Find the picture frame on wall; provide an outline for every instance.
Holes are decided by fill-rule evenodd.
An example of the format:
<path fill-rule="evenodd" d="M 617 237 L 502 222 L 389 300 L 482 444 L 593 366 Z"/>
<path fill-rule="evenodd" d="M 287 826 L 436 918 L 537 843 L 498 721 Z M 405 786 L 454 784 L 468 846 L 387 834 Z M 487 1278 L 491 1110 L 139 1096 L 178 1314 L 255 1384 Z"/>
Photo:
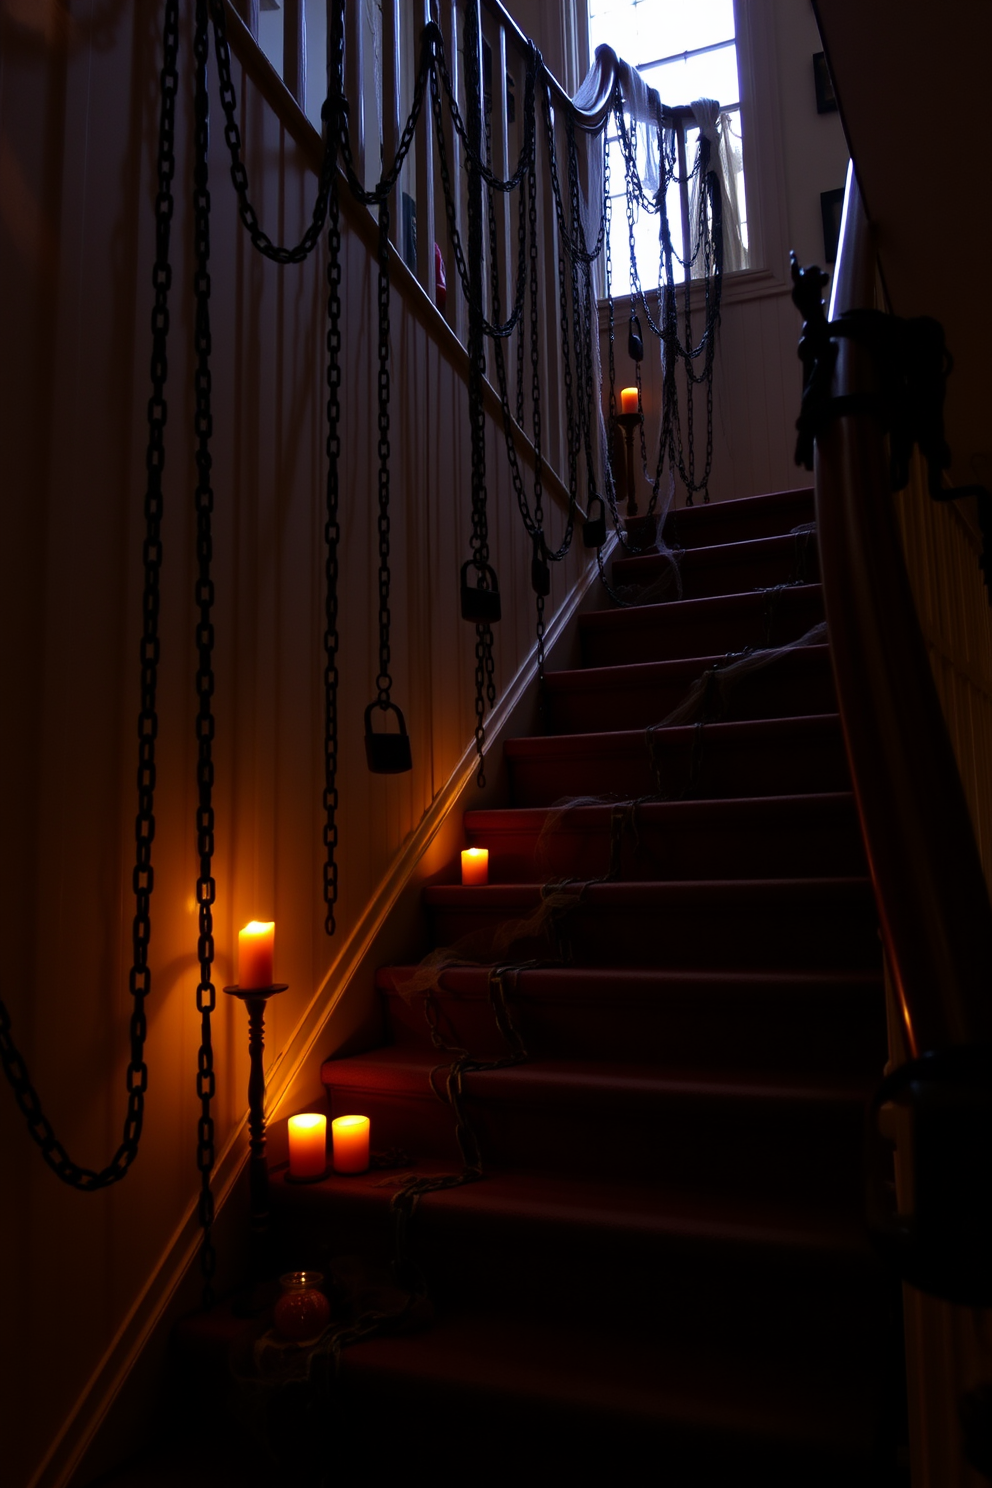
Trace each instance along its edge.
<path fill-rule="evenodd" d="M 839 110 L 832 82 L 826 60 L 825 53 L 821 51 L 812 56 L 817 113 L 821 114 L 833 112 Z"/>
<path fill-rule="evenodd" d="M 831 264 L 836 261 L 845 192 L 844 187 L 828 191 L 820 194 L 823 233 L 824 255 L 825 262 Z"/>

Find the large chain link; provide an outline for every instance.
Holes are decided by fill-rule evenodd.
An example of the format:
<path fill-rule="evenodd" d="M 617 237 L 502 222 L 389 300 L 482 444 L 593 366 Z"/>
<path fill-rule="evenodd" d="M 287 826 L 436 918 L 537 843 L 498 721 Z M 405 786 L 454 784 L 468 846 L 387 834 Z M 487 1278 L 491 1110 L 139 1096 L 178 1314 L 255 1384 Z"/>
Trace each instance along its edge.
<path fill-rule="evenodd" d="M 209 98 L 207 69 L 209 45 L 207 0 L 196 0 L 194 42 L 195 82 L 195 141 L 193 187 L 195 333 L 195 459 L 197 474 L 195 493 L 197 576 L 195 587 L 198 710 L 195 727 L 197 746 L 197 789 L 196 830 L 199 871 L 197 880 L 199 981 L 195 1001 L 201 1019 L 196 1088 L 200 1103 L 196 1158 L 201 1181 L 198 1211 L 202 1232 L 201 1257 L 204 1305 L 211 1305 L 216 1258 L 212 1240 L 214 1205 L 211 1179 L 215 1158 L 215 1131 L 211 1105 L 215 1092 L 211 1019 L 215 1009 L 213 911 L 217 888 L 212 872 L 215 818 L 212 796 L 214 779 L 213 744 L 215 733 L 212 607 L 214 602 L 212 523 L 214 504 L 210 443 L 213 430 L 212 405 L 210 294 Z"/>
<path fill-rule="evenodd" d="M 392 681 L 390 670 L 391 655 L 390 564 L 390 372 L 389 368 L 390 300 L 389 267 L 390 263 L 388 198 L 379 202 L 378 215 L 378 519 L 379 671 L 376 679 L 378 706 L 384 710 L 390 708 Z"/>
<path fill-rule="evenodd" d="M 70 1158 L 46 1116 L 24 1060 L 12 1036 L 8 1009 L 0 1001 L 0 1061 L 31 1135 L 48 1167 L 67 1185 L 84 1192 L 101 1190 L 123 1179 L 137 1156 L 142 1129 L 147 1077 L 144 1050 L 147 1031 L 145 1001 L 152 990 L 148 954 L 151 931 L 150 907 L 154 883 L 152 848 L 155 832 L 154 802 L 156 781 L 157 687 L 160 652 L 159 629 L 165 448 L 167 353 L 170 320 L 169 295 L 172 280 L 170 250 L 175 164 L 175 111 L 178 86 L 178 0 L 168 0 L 165 6 L 157 167 L 158 187 L 155 204 L 156 252 L 152 278 L 155 301 L 152 314 L 151 393 L 147 408 L 148 431 L 144 509 L 142 632 L 139 648 L 140 706 L 138 717 L 137 812 L 135 822 L 135 865 L 131 879 L 136 904 L 132 925 L 130 1056 L 126 1074 L 127 1108 L 122 1140 L 110 1162 L 100 1170 L 80 1166 Z"/>
<path fill-rule="evenodd" d="M 323 806 L 325 817 L 323 836 L 324 853 L 323 892 L 325 907 L 325 931 L 330 937 L 335 933 L 338 890 L 337 850 L 339 837 L 337 818 L 339 795 L 337 783 L 338 751 L 337 701 L 339 677 L 338 593 L 340 528 L 339 511 L 339 470 L 342 445 L 340 427 L 341 351 L 341 250 L 342 246 L 336 164 L 337 132 L 333 130 L 335 163 L 332 171 L 328 209 L 327 318 L 327 394 L 325 557 L 324 701 L 325 705 Z M 334 9 L 331 45 L 331 79 L 340 81 L 343 58 L 343 31 L 339 9 Z"/>

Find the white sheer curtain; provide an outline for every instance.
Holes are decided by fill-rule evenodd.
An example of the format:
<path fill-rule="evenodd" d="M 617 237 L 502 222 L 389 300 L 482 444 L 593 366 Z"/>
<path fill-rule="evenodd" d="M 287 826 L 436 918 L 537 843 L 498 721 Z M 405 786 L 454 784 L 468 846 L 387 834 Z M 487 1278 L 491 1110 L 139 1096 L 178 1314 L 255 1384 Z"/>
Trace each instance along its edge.
<path fill-rule="evenodd" d="M 723 208 L 724 272 L 747 268 L 747 253 L 743 241 L 737 186 L 741 164 L 731 127 L 733 115 L 721 111 L 717 100 L 700 97 L 691 104 L 700 135 L 710 142 L 710 170 L 716 173 L 722 196 Z M 698 221 L 699 195 L 702 184 L 698 175 L 692 181 L 690 189 L 690 222 L 694 224 Z M 693 267 L 693 276 L 701 274 L 702 266 L 698 261 Z"/>

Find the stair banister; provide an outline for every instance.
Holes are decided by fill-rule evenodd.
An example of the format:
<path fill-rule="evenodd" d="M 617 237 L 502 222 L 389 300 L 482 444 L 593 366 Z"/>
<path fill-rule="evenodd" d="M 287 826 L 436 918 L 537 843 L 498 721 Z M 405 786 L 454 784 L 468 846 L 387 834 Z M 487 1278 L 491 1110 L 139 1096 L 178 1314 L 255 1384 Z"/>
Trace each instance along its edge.
<path fill-rule="evenodd" d="M 992 1040 L 992 914 L 964 792 L 933 681 L 907 575 L 893 510 L 884 429 L 874 412 L 849 406 L 822 423 L 815 446 L 816 507 L 825 602 L 840 711 L 906 1052 L 911 1057 Z M 850 310 L 873 306 L 876 258 L 853 167 L 849 174 L 830 310 L 831 322 Z M 831 393 L 833 398 L 872 397 L 876 378 L 870 352 L 850 338 L 833 337 L 836 356 Z"/>

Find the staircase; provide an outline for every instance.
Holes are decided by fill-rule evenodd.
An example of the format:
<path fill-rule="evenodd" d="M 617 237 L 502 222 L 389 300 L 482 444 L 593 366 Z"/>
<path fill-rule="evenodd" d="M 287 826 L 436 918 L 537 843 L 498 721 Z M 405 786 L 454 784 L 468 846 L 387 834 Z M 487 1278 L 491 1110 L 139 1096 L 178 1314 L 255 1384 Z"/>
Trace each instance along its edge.
<path fill-rule="evenodd" d="M 505 1068 L 464 1072 L 464 1112 L 481 1148 L 485 1179 L 425 1195 L 411 1223 L 412 1256 L 433 1303 L 433 1319 L 344 1349 L 327 1448 L 338 1482 L 367 1483 L 385 1471 L 445 1464 L 479 1482 L 556 1480 L 567 1471 L 581 1482 L 780 1485 L 895 1484 L 901 1382 L 897 1307 L 863 1236 L 861 1185 L 864 1102 L 886 1059 L 877 919 L 847 773 L 826 644 L 801 645 L 727 689 L 722 719 L 647 732 L 678 705 L 695 679 L 731 652 L 794 641 L 824 618 L 814 552 L 812 491 L 801 490 L 679 511 L 665 536 L 682 547 L 682 600 L 582 616 L 583 668 L 547 676 L 548 735 L 506 743 L 511 805 L 465 815 L 467 842 L 490 849 L 488 886 L 434 885 L 423 896 L 431 945 L 480 947 L 510 920 L 532 921 L 548 879 L 576 881 L 563 914 L 501 956 L 507 962 L 570 960 L 506 973 L 507 1006 L 528 1058 Z M 328 1255 L 360 1255 L 386 1272 L 393 1242 L 389 1202 L 404 1176 L 456 1173 L 462 1168 L 452 1109 L 432 1089 L 430 1072 L 452 1060 L 432 1042 L 426 1012 L 433 1010 L 442 1043 L 487 1061 L 508 1053 L 493 1012 L 488 968 L 470 965 L 442 970 L 435 990 L 409 993 L 412 966 L 379 972 L 388 1043 L 323 1065 L 329 1112 L 369 1114 L 375 1149 L 404 1149 L 412 1159 L 399 1169 L 293 1188 L 272 1174 L 284 1264 L 326 1264 Z M 668 560 L 651 553 L 614 562 L 615 584 L 652 584 Z M 563 796 L 615 798 L 551 812 Z M 614 802 L 646 796 L 632 821 Z"/>

